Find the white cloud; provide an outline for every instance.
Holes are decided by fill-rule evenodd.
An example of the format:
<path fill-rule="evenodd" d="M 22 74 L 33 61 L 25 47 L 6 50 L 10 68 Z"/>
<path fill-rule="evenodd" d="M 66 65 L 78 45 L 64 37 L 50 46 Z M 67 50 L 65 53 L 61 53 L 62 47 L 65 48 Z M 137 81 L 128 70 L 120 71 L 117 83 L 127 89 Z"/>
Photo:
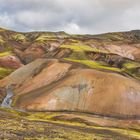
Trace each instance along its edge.
<path fill-rule="evenodd" d="M 15 24 L 11 17 L 6 13 L 2 13 L 4 14 L 0 14 L 0 26 L 8 28 L 8 27 L 11 28 L 14 26 L 15 26 Z"/>
<path fill-rule="evenodd" d="M 134 10 L 133 8 L 128 10 L 123 14 L 122 21 L 123 19 L 123 24 L 124 28 L 128 29 L 132 28 L 139 29 L 140 27 L 140 21 L 139 16 L 140 18 L 140 12 L 139 8 L 135 8 Z M 126 18 L 129 17 L 129 19 Z"/>
<path fill-rule="evenodd" d="M 79 33 L 81 32 L 81 30 L 79 26 L 77 24 L 73 23 L 69 23 L 64 27 L 64 31 L 72 34 L 76 32 Z"/>
<path fill-rule="evenodd" d="M 140 19 L 139 21 L 140 13 L 140 7 L 139 9 L 140 1 L 138 0 L 82 0 L 0 0 L 1 5 L 0 6 L 0 26 L 3 26 L 11 28 L 15 30 L 21 31 L 38 30 L 45 30 L 56 31 L 63 30 L 69 33 L 93 33 L 93 34 L 105 32 L 136 29 L 140 28 Z"/>

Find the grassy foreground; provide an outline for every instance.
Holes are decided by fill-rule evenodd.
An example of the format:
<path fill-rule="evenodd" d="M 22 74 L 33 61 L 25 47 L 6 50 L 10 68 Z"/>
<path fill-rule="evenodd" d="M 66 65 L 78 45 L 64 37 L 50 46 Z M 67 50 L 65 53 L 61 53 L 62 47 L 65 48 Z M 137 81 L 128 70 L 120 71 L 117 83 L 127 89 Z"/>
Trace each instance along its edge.
<path fill-rule="evenodd" d="M 73 116 L 73 114 L 62 113 L 58 112 L 28 112 L 20 112 L 18 111 L 1 108 L 0 109 L 0 139 L 9 140 L 13 139 L 16 140 L 20 139 L 27 140 L 75 140 L 79 139 L 80 140 L 136 140 L 140 139 L 140 132 L 132 129 L 126 129 L 111 127 L 102 127 L 91 123 L 91 126 L 82 119 L 75 117 L 75 119 L 61 119 L 58 117 L 63 116 Z M 82 117 L 86 117 L 86 115 L 81 115 Z"/>

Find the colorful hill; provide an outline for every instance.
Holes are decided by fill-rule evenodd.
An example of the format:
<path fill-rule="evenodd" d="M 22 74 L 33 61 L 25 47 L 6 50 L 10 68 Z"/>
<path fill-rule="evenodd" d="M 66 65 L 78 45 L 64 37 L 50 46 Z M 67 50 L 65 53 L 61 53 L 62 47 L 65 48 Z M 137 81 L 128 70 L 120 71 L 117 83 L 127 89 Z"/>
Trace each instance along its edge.
<path fill-rule="evenodd" d="M 77 112 L 81 113 L 90 114 L 92 116 L 89 120 L 88 125 L 96 125 L 104 127 L 110 127 L 110 126 L 128 129 L 134 129 L 140 130 L 139 126 L 140 110 L 140 34 L 139 30 L 124 32 L 109 33 L 97 35 L 71 35 L 64 32 L 35 32 L 23 33 L 7 30 L 1 28 L 0 33 L 0 102 L 4 101 L 9 90 L 12 94 L 10 107 L 11 105 L 12 110 L 24 110 L 27 114 L 31 111 L 37 112 L 40 111 L 46 112 L 50 111 L 63 113 L 73 112 L 73 116 Z M 69 118 L 66 114 L 62 119 L 60 114 L 60 117 L 56 117 L 56 121 L 60 121 L 67 122 Z M 131 132 L 130 140 L 139 138 L 138 133 L 134 136 Z M 119 138 L 128 139 L 130 139 L 123 134 L 118 134 Z M 90 119 L 96 115 L 101 119 L 97 121 Z M 82 117 L 78 116 L 83 119 L 80 123 L 84 123 L 87 116 Z M 7 111 L 2 110 L 4 117 Z M 116 134 L 111 135 L 112 131 L 111 129 L 110 139 Z M 116 119 L 116 124 L 111 120 L 112 119 Z M 106 125 L 102 125 L 102 121 L 105 121 Z M 41 121 L 47 119 L 43 117 Z M 94 121 L 91 124 L 90 120 Z M 120 125 L 120 120 L 123 125 Z M 9 102 L 7 98 L 7 105 Z M 75 120 L 77 124 L 79 121 Z M 8 111 L 11 115 L 13 114 Z"/>

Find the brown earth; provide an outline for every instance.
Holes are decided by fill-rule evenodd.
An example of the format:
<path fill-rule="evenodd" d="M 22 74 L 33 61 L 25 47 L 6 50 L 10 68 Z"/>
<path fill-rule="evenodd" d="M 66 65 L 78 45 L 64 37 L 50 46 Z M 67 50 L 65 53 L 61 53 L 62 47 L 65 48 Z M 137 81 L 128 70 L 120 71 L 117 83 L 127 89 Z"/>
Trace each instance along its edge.
<path fill-rule="evenodd" d="M 32 140 L 39 139 L 50 140 L 54 139 L 64 140 L 68 139 L 69 140 L 77 140 L 75 139 L 84 140 L 118 140 L 139 140 L 140 136 L 140 132 L 139 123 L 138 121 L 128 120 L 121 120 L 110 118 L 105 118 L 97 116 L 82 113 L 62 112 L 21 112 L 13 110 L 8 109 L 0 108 L 0 139 L 21 140 L 27 139 Z"/>
<path fill-rule="evenodd" d="M 0 80 L 1 95 L 0 97 L 2 102 L 7 87 L 11 85 L 13 89 L 11 89 L 14 94 L 13 98 L 12 107 L 14 108 L 37 111 L 75 111 L 86 112 L 96 114 L 103 116 L 109 116 L 121 118 L 131 118 L 135 119 L 140 117 L 140 81 L 139 83 L 140 75 L 140 31 L 132 31 L 126 32 L 110 33 L 99 35 L 72 35 L 62 32 L 42 32 L 22 33 L 6 30 L 0 30 L 0 54 L 10 51 L 12 53 L 5 56 L 0 56 L 0 64 L 1 68 L 9 68 L 16 70 L 10 74 L 4 75 L 4 78 Z M 65 44 L 69 48 L 62 48 Z M 0 76 L 4 73 L 1 69 Z M 86 61 L 86 63 L 82 63 Z"/>
<path fill-rule="evenodd" d="M 37 79 L 39 84 L 43 87 L 37 87 L 31 86 L 32 88 L 25 89 L 24 86 L 21 89 L 21 93 L 19 90 L 15 90 L 15 94 L 18 93 L 18 95 L 25 94 L 19 97 L 16 101 L 16 106 L 20 108 L 31 110 L 37 110 L 41 111 L 50 110 L 63 110 L 76 111 L 89 112 L 102 115 L 108 116 L 121 116 L 119 117 L 140 116 L 140 109 L 139 111 L 140 105 L 139 101 L 140 99 L 140 87 L 138 82 L 134 80 L 131 80 L 122 76 L 115 74 L 100 72 L 95 70 L 85 69 L 84 70 L 80 69 L 69 71 L 68 76 L 63 77 L 62 81 L 57 81 L 59 82 L 54 84 L 50 83 L 51 88 L 47 88 L 47 81 L 43 86 L 43 78 L 38 80 L 39 74 L 34 80 L 37 86 Z M 51 75 L 51 74 L 55 76 L 51 71 L 47 74 Z M 50 77 L 46 77 L 46 79 L 48 78 Z"/>
<path fill-rule="evenodd" d="M 1 86 L 11 85 L 15 86 L 14 92 L 14 96 L 15 100 L 14 103 L 14 107 L 22 109 L 43 111 L 48 110 L 59 110 L 75 111 L 88 112 L 102 115 L 107 116 L 123 117 L 125 118 L 130 117 L 134 117 L 140 116 L 140 109 L 139 111 L 140 105 L 139 101 L 140 99 L 140 89 L 139 82 L 134 79 L 125 77 L 118 74 L 113 73 L 103 72 L 96 70 L 86 68 L 80 68 L 72 66 L 72 64 L 64 62 L 60 62 L 57 60 L 38 59 L 33 62 L 27 65 L 22 67 L 4 79 L 0 81 Z"/>
<path fill-rule="evenodd" d="M 21 67 L 22 65 L 22 64 L 19 59 L 15 56 L 9 56 L 11 55 L 7 56 L 0 57 L 0 67 L 10 68 L 15 69 L 17 69 Z"/>

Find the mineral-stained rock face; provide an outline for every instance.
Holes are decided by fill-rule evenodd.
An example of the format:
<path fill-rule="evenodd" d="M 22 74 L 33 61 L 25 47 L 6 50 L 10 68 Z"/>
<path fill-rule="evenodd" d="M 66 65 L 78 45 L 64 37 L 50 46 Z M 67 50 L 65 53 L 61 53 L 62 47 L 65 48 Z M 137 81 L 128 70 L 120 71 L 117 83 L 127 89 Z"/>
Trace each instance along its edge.
<path fill-rule="evenodd" d="M 71 64 L 64 63 L 60 63 L 54 60 L 54 62 L 52 61 L 53 62 L 48 62 L 48 65 L 38 74 L 33 78 L 29 80 L 25 83 L 23 83 L 21 87 L 20 87 L 15 91 L 19 96 L 19 94 L 23 94 L 28 92 L 42 87 L 45 86 L 52 84 L 53 82 L 57 82 L 58 80 L 64 78 L 62 77 L 66 76 L 67 72 L 68 72 L 70 67 L 71 67 Z"/>
<path fill-rule="evenodd" d="M 17 85 L 14 91 L 15 99 L 14 107 L 30 110 L 34 110 L 43 111 L 49 110 L 54 111 L 58 110 L 60 111 L 64 110 L 71 111 L 77 111 L 88 112 L 107 116 L 126 117 L 134 117 L 140 115 L 140 88 L 138 80 L 127 78 L 118 74 L 98 71 L 96 70 L 84 68 L 72 68 L 72 64 L 55 60 L 39 59 L 19 69 L 1 81 L 0 85 Z"/>
<path fill-rule="evenodd" d="M 0 43 L 0 74 L 1 78 L 0 82 L 1 96 L 0 96 L 2 102 L 6 87 L 12 85 L 13 89 L 13 102 L 12 104 L 13 108 L 38 111 L 65 111 L 63 110 L 86 112 L 107 116 L 124 117 L 124 118 L 131 117 L 140 117 L 140 50 L 139 31 L 133 31 L 122 33 L 110 33 L 99 35 L 69 35 L 63 32 L 52 33 L 50 32 L 17 33 L 12 31 L 2 30 L 0 33 L 1 38 Z"/>
<path fill-rule="evenodd" d="M 137 60 L 140 61 L 140 52 L 138 47 L 140 47 L 140 44 L 136 45 L 132 46 L 134 45 L 129 45 L 123 44 L 121 45 L 109 45 L 104 47 L 109 51 L 109 52 L 120 55 L 120 56 L 128 58 L 133 60 Z"/>
<path fill-rule="evenodd" d="M 22 66 L 22 64 L 18 58 L 14 56 L 9 56 L 11 55 L 7 56 L 0 57 L 0 65 L 1 67 L 10 68 L 16 69 Z"/>
<path fill-rule="evenodd" d="M 28 92 L 22 96 L 19 97 L 16 104 L 19 108 L 23 108 L 31 110 L 39 110 L 43 111 L 48 110 L 61 110 L 78 111 L 96 113 L 102 115 L 119 116 L 121 117 L 126 116 L 124 117 L 131 116 L 139 116 L 140 114 L 140 87 L 138 82 L 134 80 L 131 80 L 122 76 L 115 74 L 110 74 L 105 72 L 101 72 L 94 70 L 86 69 L 80 70 L 82 69 L 77 69 L 69 72 L 69 76 L 64 78 L 56 84 L 52 85 L 52 89 L 49 89 L 45 86 L 36 90 L 37 91 L 32 91 Z"/>
<path fill-rule="evenodd" d="M 18 86 L 23 83 L 27 81 L 26 80 L 30 79 L 35 75 L 42 70 L 42 68 L 46 65 L 47 61 L 46 59 L 38 59 L 33 62 L 35 63 L 30 63 L 30 64 L 26 66 L 26 65 L 20 68 L 16 71 L 12 73 L 12 74 L 5 78 L 1 80 L 1 87 L 5 87 L 7 85 L 13 85 Z"/>

